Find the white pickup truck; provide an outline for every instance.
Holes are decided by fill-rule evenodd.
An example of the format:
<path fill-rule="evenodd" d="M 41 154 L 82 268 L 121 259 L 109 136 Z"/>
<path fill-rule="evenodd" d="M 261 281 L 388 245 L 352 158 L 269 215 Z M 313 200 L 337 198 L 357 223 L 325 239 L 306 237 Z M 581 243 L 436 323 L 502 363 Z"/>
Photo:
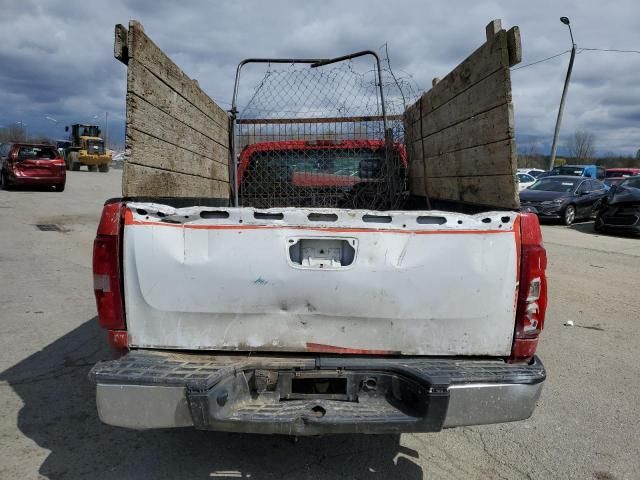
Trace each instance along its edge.
<path fill-rule="evenodd" d="M 545 379 L 545 369 L 535 353 L 546 309 L 546 256 L 536 215 L 501 211 L 470 215 L 440 211 L 379 211 L 289 208 L 261 210 L 244 207 L 172 206 L 166 203 L 130 202 L 117 199 L 106 202 L 95 242 L 93 269 L 100 324 L 107 330 L 110 344 L 124 354 L 119 359 L 98 363 L 90 373 L 96 385 L 99 417 L 107 424 L 138 429 L 193 426 L 197 429 L 299 435 L 346 433 L 433 432 L 449 427 L 521 420 L 531 416 Z"/>
<path fill-rule="evenodd" d="M 333 59 L 249 59 L 240 63 L 235 77 L 248 62 L 289 65 L 283 97 L 287 112 L 267 111 L 263 118 L 237 118 L 235 90 L 232 110 L 225 112 L 152 42 L 138 22 L 115 26 L 114 55 L 127 66 L 127 155 L 123 177 L 123 197 L 106 202 L 94 246 L 93 273 L 99 320 L 119 358 L 98 363 L 89 374 L 95 384 L 99 417 L 107 424 L 137 429 L 191 426 L 203 430 L 289 434 L 430 432 L 457 426 L 513 421 L 531 416 L 545 380 L 545 369 L 535 354 L 546 311 L 546 257 L 537 216 L 520 212 L 515 181 L 516 162 L 509 68 L 521 60 L 519 29 L 503 30 L 498 19 L 486 26 L 487 41 L 401 115 L 405 137 L 393 137 L 385 116 L 343 117 L 342 103 L 336 104 L 341 117 L 307 118 L 315 87 L 296 96 L 296 78 L 333 79 L 355 74 L 351 64 L 343 64 L 342 70 L 321 70 L 352 59 L 378 56 L 369 50 Z M 385 204 L 367 200 L 380 191 L 402 201 Z M 289 100 L 303 101 L 302 117 L 290 118 Z M 378 58 L 378 93 L 357 98 L 384 101 Z M 384 137 L 372 135 L 379 119 L 384 123 Z M 321 106 L 336 95 L 321 89 Z M 333 133 L 329 139 L 316 135 L 329 125 Z M 408 189 L 398 188 L 407 170 Z"/>

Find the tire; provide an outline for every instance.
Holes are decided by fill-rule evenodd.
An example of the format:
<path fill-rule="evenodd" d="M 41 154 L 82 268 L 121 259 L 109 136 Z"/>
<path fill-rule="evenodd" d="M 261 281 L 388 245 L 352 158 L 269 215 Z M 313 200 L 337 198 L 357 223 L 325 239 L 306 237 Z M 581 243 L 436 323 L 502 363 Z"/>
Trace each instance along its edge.
<path fill-rule="evenodd" d="M 98 170 L 103 173 L 109 172 L 110 167 L 109 164 L 102 164 L 98 166 Z"/>
<path fill-rule="evenodd" d="M 77 152 L 70 152 L 68 156 L 69 156 L 69 169 L 73 171 L 79 171 L 80 167 L 79 157 L 79 153 Z"/>
<path fill-rule="evenodd" d="M 87 166 L 89 172 L 95 172 L 99 169 L 94 165 L 91 165 Z"/>
<path fill-rule="evenodd" d="M 569 204 L 565 209 L 563 215 L 563 221 L 566 226 L 570 225 L 575 221 L 576 217 L 576 210 L 574 205 L 573 204 Z"/>
<path fill-rule="evenodd" d="M 602 233 L 605 231 L 604 222 L 600 213 L 599 212 L 596 216 L 594 223 L 594 228 L 595 232 Z"/>
<path fill-rule="evenodd" d="M 54 185 L 55 190 L 58 192 L 63 192 L 65 189 L 65 184 L 57 184 L 59 185 Z"/>
<path fill-rule="evenodd" d="M 9 183 L 7 178 L 6 173 L 3 169 L 1 172 L 0 170 L 0 190 L 9 190 Z"/>

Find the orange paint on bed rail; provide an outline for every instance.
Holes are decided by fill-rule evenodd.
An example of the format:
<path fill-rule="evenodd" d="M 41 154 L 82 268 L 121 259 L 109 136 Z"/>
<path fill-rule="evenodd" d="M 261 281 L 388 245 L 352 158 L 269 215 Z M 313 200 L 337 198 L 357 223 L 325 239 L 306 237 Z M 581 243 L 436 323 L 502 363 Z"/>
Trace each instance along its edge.
<path fill-rule="evenodd" d="M 295 229 L 342 233 L 389 233 L 421 235 L 438 234 L 476 234 L 480 235 L 485 234 L 496 234 L 513 233 L 513 228 L 503 229 L 480 230 L 468 229 L 450 229 L 428 230 L 390 229 L 347 227 L 323 227 L 308 225 L 287 225 L 283 226 L 277 225 L 231 225 L 227 224 L 217 225 L 189 224 L 134 220 L 132 214 L 128 211 L 129 215 L 125 215 L 125 225 L 130 226 L 154 226 L 176 228 L 196 229 L 207 230 L 248 230 L 271 229 Z"/>

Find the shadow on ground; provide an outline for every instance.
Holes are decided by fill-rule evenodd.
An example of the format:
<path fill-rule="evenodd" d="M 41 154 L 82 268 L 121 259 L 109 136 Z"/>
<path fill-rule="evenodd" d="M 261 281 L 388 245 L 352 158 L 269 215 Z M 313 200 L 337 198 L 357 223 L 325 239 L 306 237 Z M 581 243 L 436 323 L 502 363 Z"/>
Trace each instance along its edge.
<path fill-rule="evenodd" d="M 630 232 L 614 232 L 610 231 L 596 232 L 594 228 L 594 222 L 592 221 L 585 222 L 575 223 L 568 227 L 569 228 L 578 232 L 592 235 L 597 236 L 603 236 L 627 238 L 640 238 L 640 235 Z"/>
<path fill-rule="evenodd" d="M 582 233 L 596 235 L 602 235 L 598 232 L 595 232 L 594 227 L 594 221 L 583 221 L 581 222 L 577 222 L 567 227 L 570 229 Z"/>
<path fill-rule="evenodd" d="M 102 425 L 96 416 L 94 390 L 87 378 L 88 371 L 96 361 L 110 358 L 103 331 L 98 327 L 96 319 L 91 319 L 48 346 L 0 374 L 0 380 L 7 382 L 24 403 L 18 415 L 17 424 L 20 431 L 42 448 L 51 451 L 39 470 L 40 474 L 50 479 L 155 478 L 360 478 L 367 477 L 413 479 L 423 478 L 422 468 L 410 459 L 418 457 L 418 453 L 399 444 L 399 435 L 374 436 L 351 435 L 293 439 L 286 437 L 203 432 L 190 429 L 143 431 L 131 431 Z"/>

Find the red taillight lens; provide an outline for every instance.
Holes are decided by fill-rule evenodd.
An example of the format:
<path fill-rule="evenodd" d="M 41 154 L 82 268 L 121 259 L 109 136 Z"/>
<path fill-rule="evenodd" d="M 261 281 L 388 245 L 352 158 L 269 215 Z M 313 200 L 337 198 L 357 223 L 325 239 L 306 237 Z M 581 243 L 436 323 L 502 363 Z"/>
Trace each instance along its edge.
<path fill-rule="evenodd" d="M 536 351 L 539 335 L 543 329 L 547 302 L 546 268 L 547 262 L 546 251 L 543 246 L 542 237 L 537 215 L 528 213 L 520 216 L 521 237 L 521 249 L 520 278 L 516 316 L 516 321 L 511 360 L 516 361 L 524 360 L 533 357 Z"/>
<path fill-rule="evenodd" d="M 102 327 L 112 330 L 125 330 L 126 328 L 122 298 L 120 268 L 120 234 L 123 203 L 111 203 L 104 206 L 96 238 L 94 242 L 93 258 L 94 291 L 96 299 L 99 322 Z"/>

